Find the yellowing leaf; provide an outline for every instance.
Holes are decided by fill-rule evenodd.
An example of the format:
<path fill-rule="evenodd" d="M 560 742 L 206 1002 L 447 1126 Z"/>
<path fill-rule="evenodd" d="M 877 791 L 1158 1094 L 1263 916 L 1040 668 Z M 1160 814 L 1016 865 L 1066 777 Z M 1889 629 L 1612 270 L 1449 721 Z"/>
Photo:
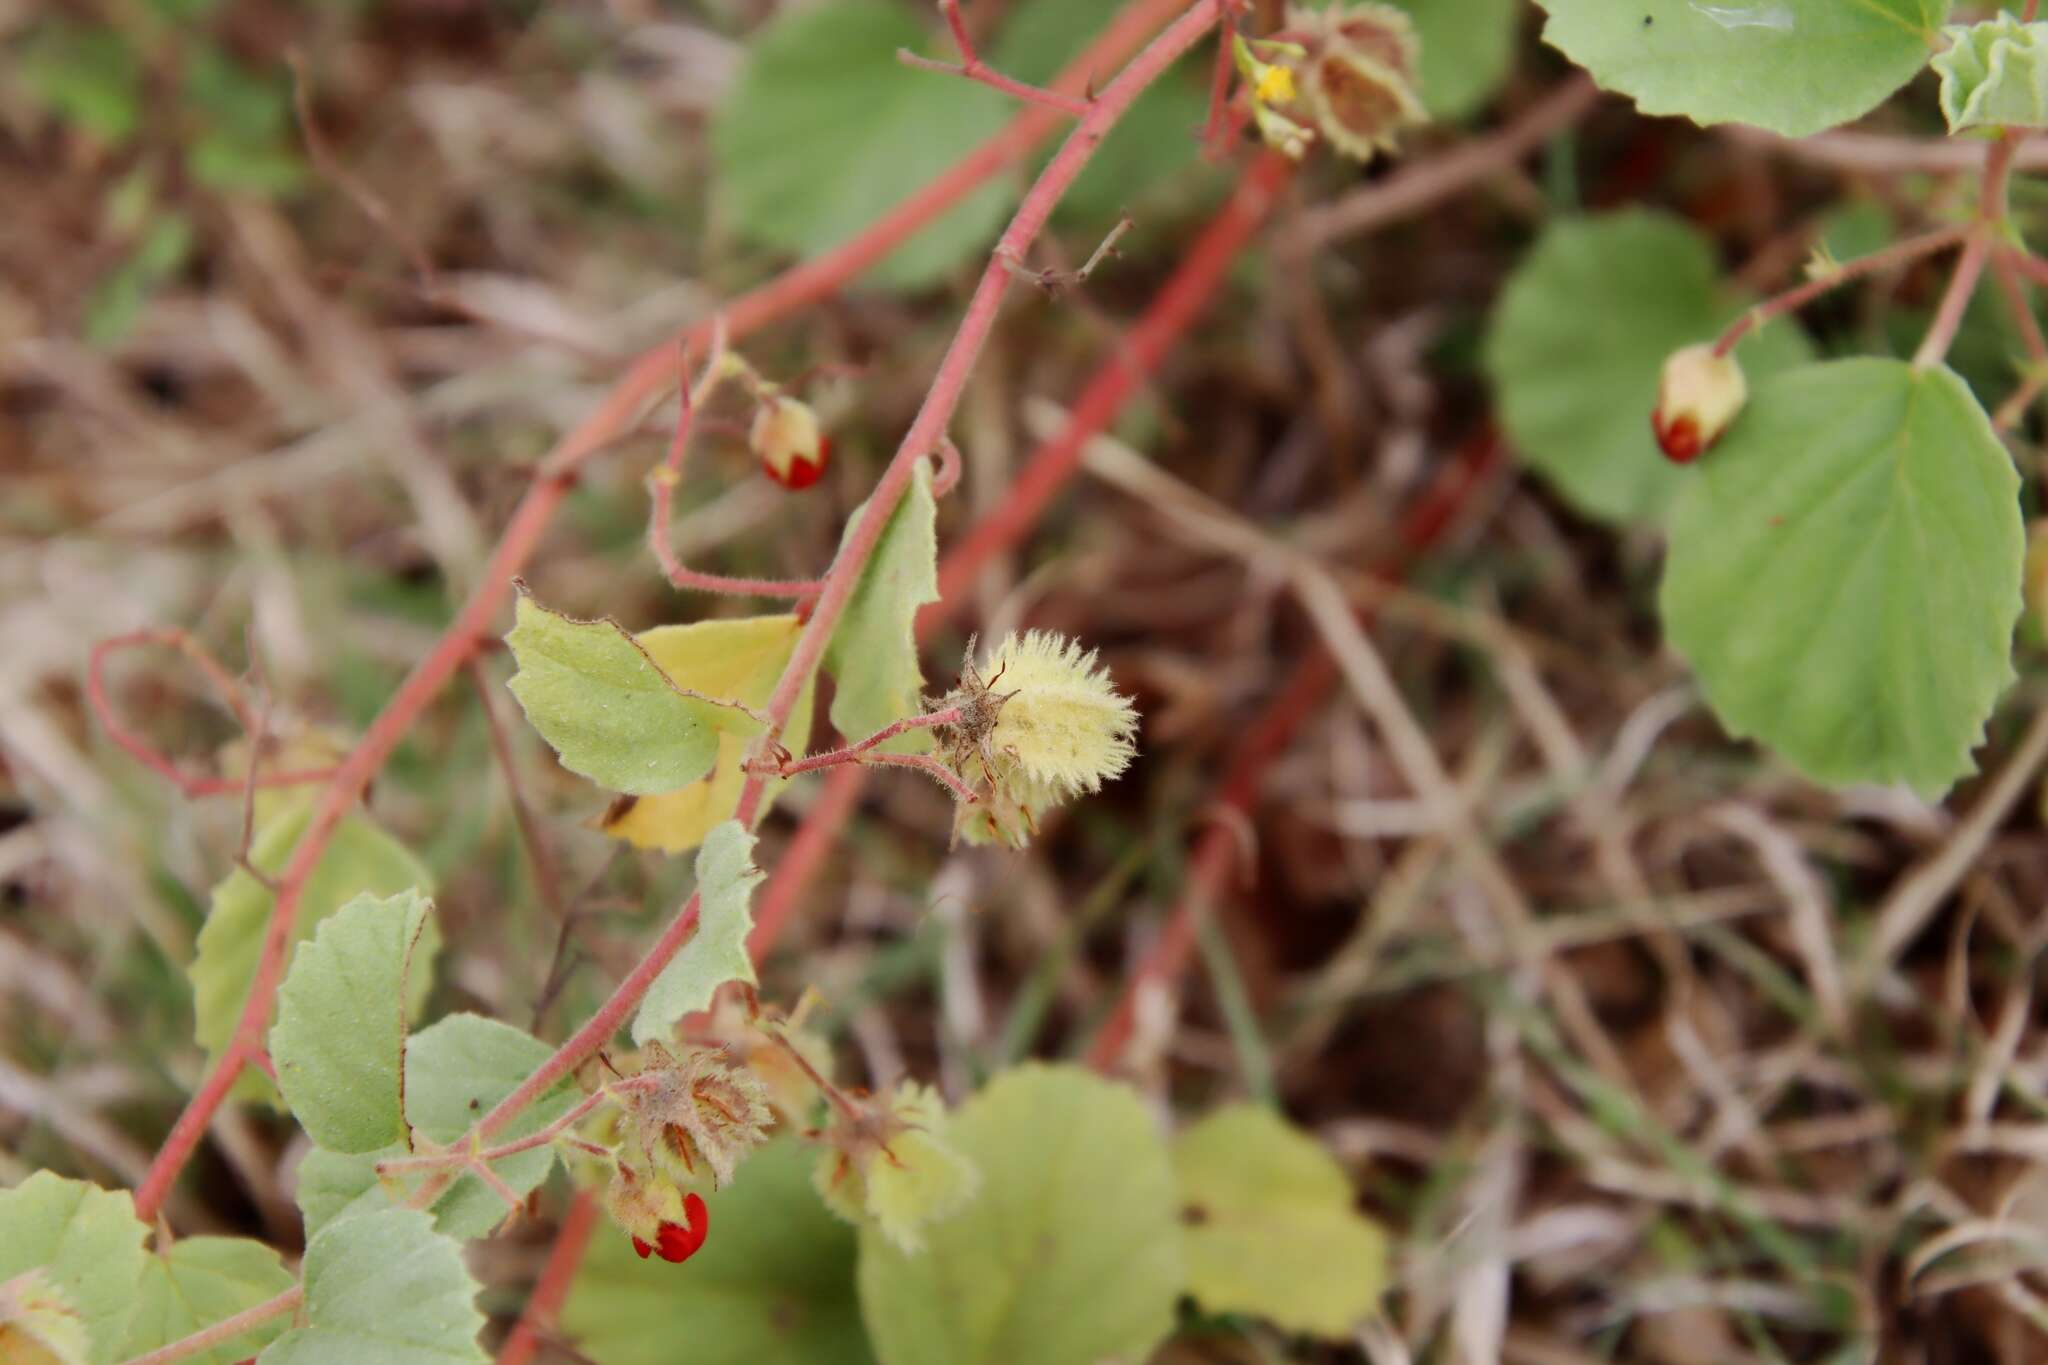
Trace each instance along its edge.
<path fill-rule="evenodd" d="M 793 652 L 803 626 L 793 614 L 731 620 L 717 620 L 654 628 L 635 637 L 655 663 L 680 685 L 708 695 L 733 699 L 758 709 L 765 707 Z M 711 773 L 677 790 L 618 802 L 600 821 L 604 832 L 639 846 L 677 854 L 698 846 L 715 825 L 733 816 L 746 775 L 740 767 L 754 741 L 750 733 L 722 730 Z M 814 689 L 807 683 L 781 740 L 793 753 L 802 754 L 810 738 Z M 767 783 L 756 817 L 765 816 L 784 783 L 778 779 Z"/>
<path fill-rule="evenodd" d="M 1386 1280 L 1385 1239 L 1379 1227 L 1355 1211 L 1353 1189 L 1341 1167 L 1320 1145 L 1263 1107 L 1242 1105 L 1218 1111 L 1180 1135 L 1172 1156 L 1180 1182 L 1189 1292 L 1203 1308 L 1213 1313 L 1242 1312 L 1264 1317 L 1289 1330 L 1341 1338 L 1374 1309 Z"/>
<path fill-rule="evenodd" d="M 520 666 L 508 684 L 532 725 L 556 750 L 564 767 L 614 791 L 643 796 L 672 791 L 708 774 L 718 756 L 720 732 L 757 733 L 761 725 L 744 710 L 708 693 L 695 693 L 669 677 L 629 633 L 612 620 L 578 621 L 543 608 L 522 592 L 516 604 L 514 629 L 505 637 Z"/>
<path fill-rule="evenodd" d="M 921 709 L 922 681 L 914 628 L 918 607 L 937 600 L 935 508 L 928 461 L 919 461 L 910 486 L 889 519 L 834 632 L 823 661 L 838 685 L 829 711 L 835 728 L 849 741 L 858 741 Z M 918 729 L 888 742 L 885 750 L 915 753 L 929 746 L 929 732 Z M 850 538 L 865 509 L 865 503 L 847 523 Z"/>
<path fill-rule="evenodd" d="M 136 1217 L 128 1192 L 114 1192 L 40 1171 L 11 1190 L 0 1191 L 0 1284 L 11 1284 L 25 1271 L 41 1272 L 31 1289 L 54 1290 L 82 1321 L 90 1346 L 87 1358 L 96 1365 L 118 1360 L 143 1270 L 145 1227 Z"/>
<path fill-rule="evenodd" d="M 736 821 L 727 821 L 714 828 L 704 842 L 696 862 L 699 920 L 694 934 L 656 978 L 644 998 L 631 1030 L 636 1045 L 672 1039 L 676 1023 L 688 1014 L 707 1008 L 717 988 L 732 979 L 753 984 L 756 978 L 746 942 L 752 927 L 751 892 L 766 877 L 751 861 L 755 838 Z"/>

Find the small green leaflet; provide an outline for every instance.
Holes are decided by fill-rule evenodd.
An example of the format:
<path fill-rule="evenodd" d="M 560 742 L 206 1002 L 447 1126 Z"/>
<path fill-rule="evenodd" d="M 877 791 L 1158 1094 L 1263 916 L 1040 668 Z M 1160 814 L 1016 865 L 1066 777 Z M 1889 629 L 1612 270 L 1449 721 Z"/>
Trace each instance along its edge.
<path fill-rule="evenodd" d="M 1682 346 L 1711 340 L 1748 302 L 1721 287 L 1711 244 L 1697 230 L 1667 214 L 1634 210 L 1553 223 L 1516 269 L 1497 307 L 1485 351 L 1485 365 L 1498 393 L 1502 420 L 1522 457 L 1580 511 L 1612 523 L 1659 522 L 1686 479 L 1686 471 L 1661 457 L 1649 422 L 1664 358 Z M 1751 382 L 1811 358 L 1805 336 L 1787 319 L 1768 324 L 1743 343 L 1737 355 Z"/>
<path fill-rule="evenodd" d="M 757 1150 L 734 1185 L 705 1195 L 712 1235 L 685 1268 L 635 1256 L 626 1234 L 607 1224 L 596 1231 L 561 1316 L 561 1329 L 584 1355 L 608 1365 L 671 1365 L 678 1357 L 678 1341 L 689 1340 L 689 1365 L 870 1365 L 854 1289 L 855 1232 L 828 1214 L 811 1189 L 809 1173 L 816 1149 L 788 1136 Z"/>
<path fill-rule="evenodd" d="M 42 1286 L 56 1291 L 83 1320 L 93 1365 L 120 1360 L 146 1257 L 143 1244 L 147 1229 L 135 1216 L 132 1196 L 41 1171 L 0 1195 L 0 1285 L 28 1271 L 40 1269 Z"/>
<path fill-rule="evenodd" d="M 896 60 L 899 48 L 925 49 L 934 29 L 918 24 L 904 7 L 882 0 L 835 0 L 831 4 L 789 9 L 754 38 L 739 83 L 722 103 L 712 126 L 712 143 L 723 207 L 741 234 L 774 249 L 805 256 L 819 254 L 863 230 L 999 129 L 1011 115 L 1010 101 L 985 87 L 947 74 L 913 70 Z M 1016 195 L 1014 184 L 997 177 L 911 238 L 870 272 L 872 278 L 904 288 L 931 284 L 988 249 Z"/>
<path fill-rule="evenodd" d="M 280 990 L 269 1046 L 279 1088 L 289 1108 L 317 1144 L 340 1153 L 365 1153 L 406 1139 L 402 1084 L 406 1026 L 404 1004 L 411 963 L 430 919 L 430 904 L 415 890 L 384 899 L 360 896 L 320 924 L 313 939 L 299 946 Z"/>
<path fill-rule="evenodd" d="M 1868 113 L 1914 76 L 1939 46 L 1937 30 L 1949 13 L 1949 0 L 1635 0 L 1538 0 L 1549 15 L 1543 37 L 1591 73 L 1603 88 L 1633 97 L 1644 113 L 1685 116 L 1699 123 L 1745 122 L 1794 138 L 1810 135 Z"/>
<path fill-rule="evenodd" d="M 1932 59 L 1931 65 L 1940 77 L 1939 101 L 1951 132 L 1986 126 L 2040 127 L 2048 124 L 2048 23 L 2022 24 L 2015 16 L 2003 11 L 1993 18 L 1968 27 L 1956 26 L 1944 30 L 1950 45 Z"/>
<path fill-rule="evenodd" d="M 203 1236 L 178 1240 L 164 1255 L 147 1257 L 123 1356 L 141 1355 L 188 1336 L 276 1297 L 297 1283 L 275 1250 L 249 1239 Z M 290 1326 L 290 1314 L 283 1314 L 217 1346 L 185 1358 L 197 1365 L 229 1365 L 248 1358 Z"/>
<path fill-rule="evenodd" d="M 924 1229 L 928 1250 L 904 1254 L 872 1225 L 862 1228 L 858 1280 L 871 1342 L 884 1365 L 1067 1365 L 1112 1359 L 1142 1362 L 1173 1326 L 1175 1301 L 1185 1285 L 1175 1185 L 1166 1150 L 1149 1114 L 1131 1091 L 1074 1066 L 1030 1065 L 1002 1073 L 953 1115 L 947 1137 L 982 1173 L 982 1191 L 966 1208 Z"/>
<path fill-rule="evenodd" d="M 271 891 L 239 868 L 216 886 L 189 972 L 195 992 L 195 1034 L 198 1041 L 216 1055 L 230 1042 L 254 975 L 273 902 Z M 391 896 L 414 890 L 430 895 L 433 876 L 408 850 L 364 815 L 344 817 L 302 891 L 291 947 L 304 943 L 327 917 L 358 895 Z M 268 875 L 280 873 L 309 822 L 314 798 L 300 795 L 260 826 L 251 846 L 251 862 Z M 440 943 L 432 924 L 415 952 L 407 1006 L 416 1015 L 431 984 L 431 965 Z M 252 1070 L 239 1094 L 260 1097 L 272 1094 L 269 1082 Z"/>
<path fill-rule="evenodd" d="M 1238 1105 L 1211 1114 L 1180 1135 L 1172 1150 L 1182 1203 L 1189 1292 L 1208 1313 L 1244 1312 L 1267 1318 L 1286 1330 L 1341 1339 L 1374 1310 L 1386 1281 L 1386 1241 L 1379 1227 L 1356 1212 L 1354 1191 L 1340 1165 L 1317 1143 L 1262 1106 Z"/>
<path fill-rule="evenodd" d="M 426 1214 L 408 1209 L 386 1209 L 330 1223 L 309 1241 L 303 1264 L 305 1326 L 294 1329 L 261 1352 L 259 1365 L 440 1365 L 487 1360 L 476 1339 L 486 1319 L 473 1305 L 478 1287 L 463 1265 L 460 1244 L 436 1231 Z"/>
<path fill-rule="evenodd" d="M 757 733 L 762 725 L 739 707 L 689 692 L 675 684 L 632 636 L 613 620 L 577 621 L 540 606 L 522 591 L 515 606 L 515 627 L 505 638 L 520 666 L 508 684 L 532 725 L 557 752 L 563 766 L 611 790 L 642 797 L 674 790 L 706 776 L 717 758 L 720 731 Z"/>
<path fill-rule="evenodd" d="M 856 585 L 824 654 L 824 667 L 833 674 L 837 688 L 829 711 L 834 725 L 849 742 L 859 740 L 921 710 L 922 680 L 916 643 L 915 620 L 919 606 L 938 600 L 936 518 L 929 461 L 920 460 Z M 885 751 L 912 752 L 929 746 L 929 733 L 918 729 L 882 745 Z M 865 502 L 849 519 L 842 545 L 851 537 L 867 506 Z"/>
<path fill-rule="evenodd" d="M 430 1140 L 451 1143 L 552 1055 L 546 1044 L 507 1024 L 471 1014 L 454 1014 L 411 1036 L 406 1047 L 406 1108 L 411 1123 Z M 402 1143 L 369 1152 L 348 1155 L 316 1148 L 303 1160 L 297 1175 L 297 1198 L 310 1236 L 334 1221 L 397 1206 L 423 1176 L 381 1183 L 375 1169 L 377 1161 L 409 1154 Z M 486 1236 L 505 1221 L 508 1210 L 502 1198 L 473 1176 L 464 1176 L 435 1202 L 435 1224 L 442 1233 L 464 1240 Z M 493 1142 L 511 1142 L 535 1132 L 570 1108 L 578 1097 L 566 1080 L 543 1094 L 493 1138 Z M 517 1194 L 525 1195 L 544 1181 L 555 1159 L 552 1147 L 541 1147 L 499 1160 L 492 1168 Z"/>
<path fill-rule="evenodd" d="M 717 825 L 706 838 L 696 860 L 698 924 L 694 934 L 656 978 L 646 994 L 631 1029 L 636 1045 L 653 1041 L 672 1042 L 675 1024 L 688 1014 L 707 1008 L 719 986 L 731 980 L 753 983 L 757 980 L 746 943 L 752 926 L 751 893 L 766 875 L 751 863 L 755 837 L 734 819 Z"/>
<path fill-rule="evenodd" d="M 1918 370 L 1903 361 L 1855 358 L 1796 369 L 1758 386 L 1724 441 L 1704 458 L 1674 513 L 1660 607 L 1669 641 L 1695 668 L 1710 705 L 1732 735 L 1760 739 L 1809 776 L 1826 784 L 1904 783 L 1932 799 L 1974 768 L 1971 752 L 1998 697 L 2013 677 L 2010 640 L 2020 611 L 2024 537 L 2012 463 L 1965 384 L 1946 367 Z"/>

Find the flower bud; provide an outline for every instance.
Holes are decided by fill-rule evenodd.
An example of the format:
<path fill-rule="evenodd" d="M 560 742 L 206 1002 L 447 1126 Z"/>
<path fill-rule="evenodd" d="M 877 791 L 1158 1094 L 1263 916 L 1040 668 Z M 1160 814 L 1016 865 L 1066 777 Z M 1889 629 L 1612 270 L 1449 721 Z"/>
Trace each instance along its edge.
<path fill-rule="evenodd" d="M 806 402 L 783 395 L 772 393 L 761 398 L 749 434 L 750 446 L 769 478 L 795 492 L 818 482 L 829 460 L 830 444 L 820 429 L 815 412 Z"/>
<path fill-rule="evenodd" d="M 1716 354 L 1713 346 L 1702 343 L 1676 350 L 1664 363 L 1651 427 L 1665 456 L 1675 463 L 1688 464 L 1719 440 L 1746 402 L 1746 381 L 1734 356 Z"/>

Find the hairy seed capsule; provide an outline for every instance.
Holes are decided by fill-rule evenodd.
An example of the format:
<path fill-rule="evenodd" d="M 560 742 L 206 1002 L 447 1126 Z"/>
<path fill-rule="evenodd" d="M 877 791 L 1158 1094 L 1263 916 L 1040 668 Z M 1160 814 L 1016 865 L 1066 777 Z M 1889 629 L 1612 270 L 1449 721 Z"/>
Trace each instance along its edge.
<path fill-rule="evenodd" d="M 1662 451 L 1674 463 L 1687 464 L 1715 444 L 1740 412 L 1747 397 L 1745 375 L 1732 355 L 1718 355 L 1710 344 L 1696 344 L 1673 353 L 1664 364 L 1651 426 Z"/>

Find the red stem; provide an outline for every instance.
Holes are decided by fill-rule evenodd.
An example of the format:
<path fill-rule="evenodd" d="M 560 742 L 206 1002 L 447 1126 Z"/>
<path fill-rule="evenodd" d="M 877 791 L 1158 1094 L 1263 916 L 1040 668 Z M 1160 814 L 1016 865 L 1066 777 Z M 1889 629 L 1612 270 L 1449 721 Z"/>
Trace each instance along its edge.
<path fill-rule="evenodd" d="M 499 1354 L 498 1365 L 528 1365 L 538 1351 L 541 1335 L 550 1330 L 569 1294 L 586 1247 L 596 1227 L 600 1211 L 596 1196 L 589 1190 L 576 1191 L 559 1226 L 549 1257 L 518 1321 Z"/>
<path fill-rule="evenodd" d="M 1267 768 L 1282 752 L 1337 679 L 1336 665 L 1319 647 L 1299 663 L 1286 685 L 1255 721 L 1237 746 L 1218 798 L 1224 808 L 1243 819 L 1212 821 L 1201 837 L 1191 862 L 1184 891 L 1162 932 L 1130 976 L 1107 1022 L 1092 1043 L 1086 1058 L 1096 1070 L 1112 1070 L 1130 1041 L 1140 1000 L 1150 991 L 1167 989 L 1191 961 L 1202 919 L 1240 857 L 1239 826 L 1252 815 Z M 1469 442 L 1402 519 L 1399 544 L 1375 573 L 1389 580 L 1397 578 L 1411 560 L 1439 539 L 1500 459 L 1499 435 L 1489 429 Z"/>
<path fill-rule="evenodd" d="M 252 988 L 236 1036 L 260 1036 L 271 1005 L 305 881 L 346 813 L 405 734 L 490 628 L 583 462 L 624 434 L 672 377 L 673 342 L 663 342 L 640 355 L 592 413 L 556 445 L 503 531 L 497 549 L 463 609 L 429 654 L 408 676 L 333 776 L 281 880 Z M 722 316 L 729 337 L 749 334 L 838 290 L 995 174 L 1027 153 L 1058 125 L 1060 115 L 1035 105 L 1022 110 L 1005 127 L 845 245 L 792 269 L 736 301 Z M 151 1222 L 232 1084 L 246 1054 L 232 1044 L 167 1135 L 135 1196 L 138 1215 Z M 1120 62 L 1182 7 L 1183 0 L 1135 0 L 1053 81 L 1054 88 L 1081 89 L 1099 66 Z M 703 343 L 712 333 L 708 322 L 688 330 L 684 340 Z"/>
<path fill-rule="evenodd" d="M 925 70 L 957 75 L 985 84 L 1001 92 L 1029 103 L 1035 103 L 1073 117 L 1086 116 L 1092 101 L 1015 80 L 996 71 L 982 61 L 966 28 L 957 0 L 940 0 L 940 6 L 961 59 L 958 65 L 924 58 L 906 49 L 899 49 L 898 59 L 905 64 Z"/>
<path fill-rule="evenodd" d="M 176 648 L 207 677 L 247 734 L 256 735 L 256 727 L 237 681 L 184 630 L 171 628 L 141 630 L 99 641 L 90 651 L 87 672 L 87 702 L 109 737 L 126 752 L 172 784 L 188 799 L 227 794 L 245 794 L 254 788 L 269 788 L 329 781 L 334 769 L 301 770 L 255 775 L 262 755 L 253 751 L 248 758 L 253 775 L 236 778 L 192 776 L 182 771 L 177 765 L 122 722 L 110 698 L 104 677 L 106 663 L 114 654 L 134 647 L 161 646 Z"/>
<path fill-rule="evenodd" d="M 676 554 L 671 533 L 673 493 L 681 481 L 697 408 L 717 385 L 724 351 L 721 339 L 714 339 L 705 377 L 693 386 L 688 375 L 688 344 L 677 347 L 677 386 L 680 408 L 664 462 L 650 473 L 650 510 L 647 539 L 651 551 L 670 583 L 681 589 L 754 596 L 805 598 L 815 594 L 820 584 L 813 580 L 771 580 L 728 576 L 690 569 Z"/>
<path fill-rule="evenodd" d="M 1962 224 L 1929 232 L 1847 262 L 1831 273 L 1781 293 L 1753 307 L 1728 326 L 1714 344 L 1714 354 L 1725 356 L 1750 332 L 1776 317 L 1793 311 L 1851 281 L 1881 271 L 1898 268 L 1960 242 L 1972 232 L 1972 225 Z"/>

